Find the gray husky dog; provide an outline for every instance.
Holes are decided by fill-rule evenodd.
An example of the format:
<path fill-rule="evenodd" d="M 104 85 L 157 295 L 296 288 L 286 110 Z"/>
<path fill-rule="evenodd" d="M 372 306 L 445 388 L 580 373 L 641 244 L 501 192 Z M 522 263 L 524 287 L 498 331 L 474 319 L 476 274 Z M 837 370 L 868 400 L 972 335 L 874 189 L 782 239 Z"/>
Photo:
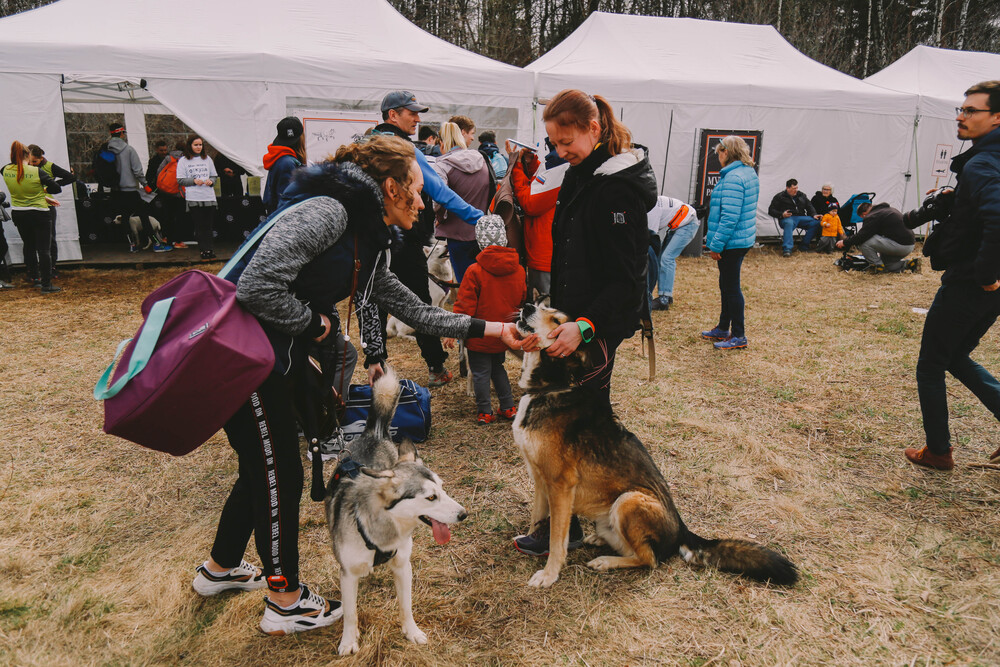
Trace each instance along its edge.
<path fill-rule="evenodd" d="M 441 478 L 423 465 L 412 442 L 405 440 L 397 446 L 391 439 L 389 428 L 400 394 L 400 385 L 394 373 L 390 370 L 374 384 L 372 404 L 365 431 L 350 443 L 328 484 L 325 503 L 327 519 L 334 553 L 340 565 L 341 596 L 344 613 L 343 635 L 338 649 L 341 656 L 358 652 L 357 594 L 359 580 L 371 573 L 375 566 L 387 563 L 392 572 L 400 608 L 400 619 L 404 636 L 413 643 L 426 644 L 427 636 L 416 626 L 412 613 L 412 568 L 410 563 L 413 531 L 423 522 L 431 527 L 435 541 L 443 545 L 450 540 L 450 524 L 465 520 L 466 510 L 443 490 Z"/>

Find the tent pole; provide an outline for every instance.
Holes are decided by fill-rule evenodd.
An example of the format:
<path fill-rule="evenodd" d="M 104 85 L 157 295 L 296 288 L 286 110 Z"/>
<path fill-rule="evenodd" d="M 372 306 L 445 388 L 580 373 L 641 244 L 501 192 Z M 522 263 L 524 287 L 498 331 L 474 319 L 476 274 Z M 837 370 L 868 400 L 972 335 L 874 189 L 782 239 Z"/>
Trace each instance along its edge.
<path fill-rule="evenodd" d="M 671 108 L 668 126 L 668 132 L 665 152 L 663 172 L 661 183 L 661 195 L 663 195 L 665 190 L 666 174 L 669 152 L 672 130 L 673 115 L 674 113 L 673 109 Z"/>

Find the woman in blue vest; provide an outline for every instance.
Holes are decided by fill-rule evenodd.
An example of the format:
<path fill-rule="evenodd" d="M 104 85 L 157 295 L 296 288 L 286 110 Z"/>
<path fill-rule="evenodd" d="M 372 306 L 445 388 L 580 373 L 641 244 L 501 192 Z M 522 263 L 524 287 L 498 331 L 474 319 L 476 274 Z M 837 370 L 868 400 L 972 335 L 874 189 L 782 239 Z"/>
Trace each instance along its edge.
<path fill-rule="evenodd" d="M 706 245 L 712 258 L 718 262 L 721 303 L 719 324 L 711 330 L 702 332 L 702 338 L 714 341 L 717 349 L 730 350 L 748 347 L 744 326 L 744 311 L 745 303 L 741 287 L 741 267 L 745 256 L 756 240 L 756 212 L 759 193 L 759 181 L 748 146 L 742 138 L 731 135 L 724 138 L 716 148 L 716 153 L 722 166 L 720 180 L 712 192 L 708 216 Z"/>
<path fill-rule="evenodd" d="M 62 289 L 52 284 L 52 261 L 50 251 L 51 239 L 50 206 L 45 194 L 58 194 L 62 188 L 45 171 L 28 163 L 28 150 L 20 141 L 14 141 L 11 146 L 10 163 L 2 169 L 3 180 L 11 196 L 12 219 L 22 239 L 24 259 L 30 281 L 41 287 L 42 293 L 54 293 Z"/>

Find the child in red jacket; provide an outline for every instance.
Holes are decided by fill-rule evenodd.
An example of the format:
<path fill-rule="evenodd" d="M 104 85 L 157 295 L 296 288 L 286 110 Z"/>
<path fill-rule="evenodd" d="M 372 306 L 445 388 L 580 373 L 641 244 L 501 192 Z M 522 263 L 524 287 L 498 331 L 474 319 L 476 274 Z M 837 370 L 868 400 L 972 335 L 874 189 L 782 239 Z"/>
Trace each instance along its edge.
<path fill-rule="evenodd" d="M 453 311 L 493 321 L 513 321 L 526 296 L 525 274 L 516 249 L 506 247 L 507 241 L 503 220 L 497 215 L 486 215 L 477 223 L 475 233 L 480 250 L 475 263 L 468 268 L 462 281 Z M 469 365 L 472 375 L 477 407 L 477 423 L 481 425 L 495 421 L 497 416 L 492 409 L 490 394 L 491 379 L 499 400 L 499 417 L 512 421 L 516 414 L 510 383 L 504 366 L 506 347 L 499 339 L 471 338 L 466 340 Z M 453 339 L 445 339 L 445 345 L 451 347 L 454 343 Z"/>

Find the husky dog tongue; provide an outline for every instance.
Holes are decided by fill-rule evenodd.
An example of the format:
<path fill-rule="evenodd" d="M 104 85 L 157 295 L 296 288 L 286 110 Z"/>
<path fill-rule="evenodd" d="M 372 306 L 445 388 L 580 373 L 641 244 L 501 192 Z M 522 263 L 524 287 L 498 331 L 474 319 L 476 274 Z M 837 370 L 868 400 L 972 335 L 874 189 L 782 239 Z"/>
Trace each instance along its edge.
<path fill-rule="evenodd" d="M 450 541 L 451 535 L 449 525 L 428 517 L 430 520 L 434 539 L 438 544 L 443 545 Z"/>

